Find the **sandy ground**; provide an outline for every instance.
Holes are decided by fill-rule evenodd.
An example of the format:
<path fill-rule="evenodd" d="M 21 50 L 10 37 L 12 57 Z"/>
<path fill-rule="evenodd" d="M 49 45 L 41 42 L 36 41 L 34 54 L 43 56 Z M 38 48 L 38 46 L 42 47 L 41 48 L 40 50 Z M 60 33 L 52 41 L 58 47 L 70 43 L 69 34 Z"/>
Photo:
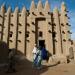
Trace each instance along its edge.
<path fill-rule="evenodd" d="M 13 73 L 6 73 L 7 67 L 0 67 L 0 75 L 75 75 L 75 61 L 67 64 L 63 64 L 53 65 L 44 65 L 42 69 L 40 70 L 38 70 L 32 67 L 32 63 L 27 61 L 23 62 L 22 61 L 18 63 L 17 62 L 16 68 L 17 72 Z"/>

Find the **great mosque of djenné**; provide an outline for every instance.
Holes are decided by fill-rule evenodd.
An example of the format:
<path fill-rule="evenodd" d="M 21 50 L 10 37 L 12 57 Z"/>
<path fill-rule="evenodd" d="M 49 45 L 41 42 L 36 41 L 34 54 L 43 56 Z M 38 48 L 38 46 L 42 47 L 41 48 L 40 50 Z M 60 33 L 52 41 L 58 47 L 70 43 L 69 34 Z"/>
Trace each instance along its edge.
<path fill-rule="evenodd" d="M 0 11 L 0 40 L 4 42 L 8 45 L 8 48 L 12 49 L 14 48 L 17 52 L 17 50 L 24 54 L 24 55 L 27 59 L 31 61 L 32 59 L 32 51 L 34 47 L 35 44 L 42 46 L 42 47 L 45 46 L 47 50 L 51 53 L 52 56 L 55 56 L 55 58 L 61 61 L 66 61 L 66 57 L 69 56 L 74 59 L 75 53 L 74 49 L 74 45 L 75 45 L 73 40 L 71 40 L 71 36 L 70 27 L 71 26 L 68 21 L 69 18 L 67 14 L 68 12 L 68 11 L 64 2 L 63 1 L 61 5 L 61 9 L 60 12 L 56 6 L 53 10 L 53 13 L 50 9 L 50 5 L 48 1 L 49 0 L 46 0 L 44 7 L 41 1 L 42 0 L 38 0 L 40 1 L 38 3 L 36 7 L 34 0 L 32 0 L 31 5 L 29 10 L 26 9 L 25 6 L 23 7 L 21 11 L 20 12 L 17 6 L 14 11 L 14 12 L 11 11 L 11 7 L 8 7 L 7 11 L 6 12 L 5 5 L 2 5 Z M 7 52 L 4 48 L 4 52 L 1 48 L 0 51 L 0 55 L 1 55 L 5 57 Z"/>

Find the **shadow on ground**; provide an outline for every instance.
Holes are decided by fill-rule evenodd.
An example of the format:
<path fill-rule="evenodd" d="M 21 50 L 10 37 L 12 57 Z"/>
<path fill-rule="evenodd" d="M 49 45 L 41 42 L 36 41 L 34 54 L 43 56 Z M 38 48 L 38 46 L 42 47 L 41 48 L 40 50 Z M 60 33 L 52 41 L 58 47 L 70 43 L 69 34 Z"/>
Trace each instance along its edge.
<path fill-rule="evenodd" d="M 16 72 L 15 73 L 8 73 L 8 75 L 40 75 L 47 71 L 49 67 L 52 67 L 58 65 L 59 63 L 57 63 L 53 65 L 49 65 L 48 67 L 47 65 L 43 65 L 43 66 L 41 70 L 38 70 L 37 69 L 32 67 L 32 62 L 28 60 L 24 57 L 24 54 L 19 51 L 17 51 L 16 55 L 17 57 L 15 58 L 16 59 L 16 65 L 15 68 L 16 68 Z M 3 58 L 4 58 L 4 55 L 8 57 L 8 48 L 7 46 L 6 43 L 3 42 L 3 43 L 0 44 L 0 52 L 3 52 L 3 54 L 0 53 L 1 58 L 3 56 Z M 7 73 L 6 73 L 6 70 L 7 70 L 7 65 L 4 66 L 0 66 L 0 75 L 6 75 Z M 5 54 L 5 51 L 7 54 Z M 3 59 L 0 59 L 0 60 L 3 60 Z M 7 50 L 7 53 L 6 50 Z M 3 51 L 2 50 L 3 50 Z M 4 59 L 5 60 L 5 59 Z"/>

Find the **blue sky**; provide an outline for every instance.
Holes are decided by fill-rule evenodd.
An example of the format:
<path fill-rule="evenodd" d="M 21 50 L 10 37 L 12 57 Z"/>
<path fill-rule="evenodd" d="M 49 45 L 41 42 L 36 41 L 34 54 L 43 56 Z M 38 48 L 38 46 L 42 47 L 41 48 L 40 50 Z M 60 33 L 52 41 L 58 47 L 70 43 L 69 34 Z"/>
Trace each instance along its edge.
<path fill-rule="evenodd" d="M 50 4 L 51 8 L 51 12 L 56 5 L 59 9 L 60 10 L 61 3 L 64 1 L 66 5 L 69 12 L 68 15 L 70 17 L 69 22 L 71 24 L 71 28 L 72 36 L 71 35 L 72 39 L 75 39 L 75 24 L 74 26 L 75 22 L 75 6 L 74 8 L 75 4 L 75 0 L 48 0 Z M 21 9 L 24 5 L 28 10 L 30 6 L 32 0 L 0 0 L 0 7 L 4 2 L 6 6 L 7 9 L 9 5 L 10 7 L 11 5 L 12 9 L 13 11 L 16 6 L 17 6 Z M 39 0 L 34 0 L 35 2 L 35 4 L 37 4 Z M 41 0 L 44 5 L 45 3 L 45 1 L 47 0 Z"/>

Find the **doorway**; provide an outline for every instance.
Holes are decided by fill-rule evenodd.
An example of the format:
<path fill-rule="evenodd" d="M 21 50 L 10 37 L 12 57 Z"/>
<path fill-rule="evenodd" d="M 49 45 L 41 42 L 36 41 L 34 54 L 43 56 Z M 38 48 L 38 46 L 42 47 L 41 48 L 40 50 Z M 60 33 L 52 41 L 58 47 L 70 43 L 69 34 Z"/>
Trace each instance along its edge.
<path fill-rule="evenodd" d="M 45 47 L 45 40 L 39 40 L 39 46 L 44 47 Z"/>

